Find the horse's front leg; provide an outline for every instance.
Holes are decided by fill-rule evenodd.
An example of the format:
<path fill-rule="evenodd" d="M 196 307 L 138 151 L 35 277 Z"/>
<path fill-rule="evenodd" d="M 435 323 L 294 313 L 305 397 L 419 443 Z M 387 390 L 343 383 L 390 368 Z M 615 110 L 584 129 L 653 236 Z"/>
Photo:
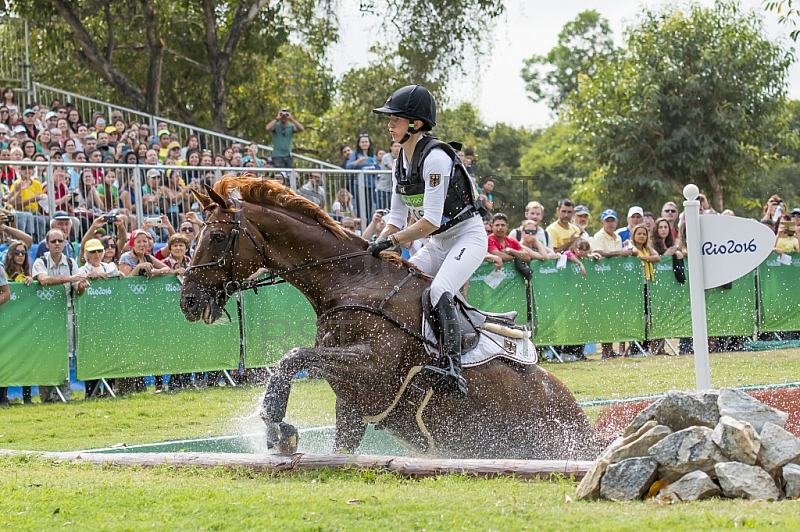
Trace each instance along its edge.
<path fill-rule="evenodd" d="M 368 424 L 363 421 L 364 414 L 362 408 L 353 401 L 348 401 L 337 395 L 336 406 L 336 424 L 334 446 L 334 452 L 346 452 L 352 454 L 356 451 L 362 440 Z"/>
<path fill-rule="evenodd" d="M 267 444 L 270 449 L 277 447 L 282 454 L 291 454 L 295 452 L 297 447 L 297 430 L 291 425 L 283 422 L 285 415 L 293 376 L 301 370 L 312 368 L 319 370 L 323 375 L 328 374 L 338 366 L 341 367 L 358 360 L 363 355 L 361 347 L 338 348 L 332 347 L 303 348 L 299 347 L 292 350 L 281 359 L 277 367 L 269 379 L 260 414 L 267 426 Z"/>

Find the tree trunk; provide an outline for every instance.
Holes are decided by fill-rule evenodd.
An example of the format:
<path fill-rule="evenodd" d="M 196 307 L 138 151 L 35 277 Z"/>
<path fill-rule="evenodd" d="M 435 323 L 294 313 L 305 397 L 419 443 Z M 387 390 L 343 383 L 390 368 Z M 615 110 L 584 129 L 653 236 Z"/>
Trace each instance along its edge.
<path fill-rule="evenodd" d="M 708 198 L 710 206 L 717 212 L 720 213 L 724 210 L 723 203 L 723 187 L 722 180 L 718 177 L 713 169 L 709 168 L 706 173 L 709 180 L 710 189 Z"/>
<path fill-rule="evenodd" d="M 150 53 L 149 60 L 147 83 L 145 90 L 145 95 L 147 102 L 147 108 L 150 113 L 158 115 L 159 111 L 159 100 L 164 51 L 165 46 L 158 33 L 156 13 L 152 0 L 141 0 L 146 29 L 146 36 Z"/>

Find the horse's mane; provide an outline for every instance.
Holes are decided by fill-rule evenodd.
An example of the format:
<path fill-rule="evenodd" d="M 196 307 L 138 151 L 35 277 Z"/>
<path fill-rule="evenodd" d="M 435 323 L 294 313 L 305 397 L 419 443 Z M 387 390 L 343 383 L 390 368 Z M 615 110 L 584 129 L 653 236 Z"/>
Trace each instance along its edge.
<path fill-rule="evenodd" d="M 311 218 L 330 231 L 341 241 L 350 238 L 344 229 L 316 204 L 286 187 L 277 181 L 244 175 L 239 177 L 228 174 L 213 186 L 215 191 L 225 199 L 233 189 L 238 190 L 243 200 L 249 202 L 266 204 L 284 208 L 288 210 Z"/>

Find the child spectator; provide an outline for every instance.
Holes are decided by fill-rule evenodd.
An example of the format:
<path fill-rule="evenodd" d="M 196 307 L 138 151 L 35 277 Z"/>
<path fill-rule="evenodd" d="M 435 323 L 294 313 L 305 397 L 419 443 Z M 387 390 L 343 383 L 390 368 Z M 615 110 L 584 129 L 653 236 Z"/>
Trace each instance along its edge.
<path fill-rule="evenodd" d="M 353 217 L 354 210 L 352 204 L 352 196 L 348 190 L 344 189 L 340 189 L 337 194 L 337 201 L 334 202 L 332 208 L 333 213 L 342 217 Z"/>
<path fill-rule="evenodd" d="M 649 233 L 644 225 L 640 225 L 633 228 L 630 242 L 626 241 L 625 245 L 632 244 L 635 249 L 637 254 L 643 263 L 645 276 L 645 283 L 654 280 L 654 268 L 653 263 L 661 261 L 660 255 L 655 251 L 649 241 Z"/>
<path fill-rule="evenodd" d="M 591 251 L 591 246 L 587 240 L 583 239 L 580 239 L 574 243 L 570 249 L 565 252 L 568 261 L 579 265 L 582 277 L 586 278 L 586 269 L 580 259 L 590 258 L 596 260 L 600 260 L 600 255 Z"/>

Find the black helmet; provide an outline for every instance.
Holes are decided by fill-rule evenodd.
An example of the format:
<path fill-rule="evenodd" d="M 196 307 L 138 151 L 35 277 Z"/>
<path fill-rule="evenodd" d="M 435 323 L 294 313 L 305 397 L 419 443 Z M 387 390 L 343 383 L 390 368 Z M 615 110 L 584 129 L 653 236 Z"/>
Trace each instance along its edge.
<path fill-rule="evenodd" d="M 411 120 L 419 120 L 423 121 L 425 125 L 423 129 L 432 129 L 436 123 L 436 107 L 434 99 L 430 92 L 426 88 L 419 85 L 408 85 L 397 90 L 387 99 L 385 104 L 381 107 L 372 110 L 375 114 L 382 114 L 393 115 Z"/>

